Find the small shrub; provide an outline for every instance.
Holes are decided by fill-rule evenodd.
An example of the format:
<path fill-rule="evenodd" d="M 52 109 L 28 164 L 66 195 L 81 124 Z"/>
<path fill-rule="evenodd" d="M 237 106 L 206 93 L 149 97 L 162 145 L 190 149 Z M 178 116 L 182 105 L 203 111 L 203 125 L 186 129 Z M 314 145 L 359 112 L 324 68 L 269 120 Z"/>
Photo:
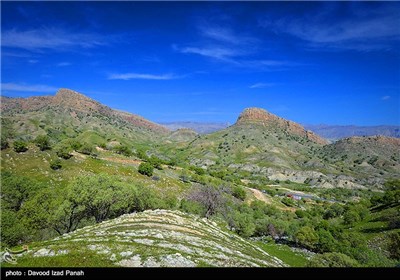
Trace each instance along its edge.
<path fill-rule="evenodd" d="M 153 166 L 149 163 L 145 162 L 146 163 L 141 163 L 139 166 L 138 171 L 139 173 L 150 177 L 153 175 L 153 170 L 154 170 Z"/>
<path fill-rule="evenodd" d="M 234 188 L 233 191 L 232 195 L 237 198 L 241 200 L 245 200 L 246 196 L 246 192 L 243 187 L 238 186 Z"/>
<path fill-rule="evenodd" d="M 50 164 L 50 168 L 54 170 L 58 170 L 62 168 L 61 161 L 58 159 L 53 161 Z"/>
<path fill-rule="evenodd" d="M 38 147 L 39 147 L 41 151 L 47 150 L 51 148 L 50 144 L 50 140 L 48 136 L 46 135 L 40 135 L 36 137 L 35 142 L 37 146 Z"/>
<path fill-rule="evenodd" d="M 14 147 L 15 152 L 19 153 L 24 152 L 28 150 L 27 145 L 27 143 L 23 141 L 18 140 L 16 141 L 15 141 L 13 145 Z"/>

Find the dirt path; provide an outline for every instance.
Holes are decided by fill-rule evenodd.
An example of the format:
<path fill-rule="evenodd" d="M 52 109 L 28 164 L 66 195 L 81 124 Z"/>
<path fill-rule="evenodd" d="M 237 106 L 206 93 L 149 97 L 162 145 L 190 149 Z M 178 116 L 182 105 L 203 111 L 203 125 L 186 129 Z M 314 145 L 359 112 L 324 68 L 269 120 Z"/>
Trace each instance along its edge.
<path fill-rule="evenodd" d="M 261 192 L 262 191 L 252 188 L 248 188 L 253 194 L 256 199 L 264 202 L 268 204 L 273 204 L 273 202 L 270 197 L 268 197 Z M 277 208 L 282 210 L 287 211 L 295 212 L 296 210 L 297 209 L 293 207 L 281 206 L 278 205 Z"/>
<path fill-rule="evenodd" d="M 255 198 L 268 204 L 272 204 L 272 203 L 271 199 L 266 196 L 259 190 L 252 188 L 248 188 L 253 194 L 255 197 Z"/>
<path fill-rule="evenodd" d="M 138 165 L 143 162 L 140 160 L 129 159 L 125 159 L 113 157 L 105 157 L 100 159 L 104 160 L 118 163 L 131 164 Z"/>

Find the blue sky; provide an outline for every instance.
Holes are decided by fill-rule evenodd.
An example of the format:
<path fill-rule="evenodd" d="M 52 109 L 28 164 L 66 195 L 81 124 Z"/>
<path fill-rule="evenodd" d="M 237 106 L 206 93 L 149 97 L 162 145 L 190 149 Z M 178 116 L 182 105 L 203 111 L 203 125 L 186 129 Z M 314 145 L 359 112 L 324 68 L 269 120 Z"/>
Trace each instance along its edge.
<path fill-rule="evenodd" d="M 1 56 L 1 95 L 15 97 L 25 97 L 35 95 L 52 95 L 61 87 L 76 90 L 111 107 L 138 114 L 157 122 L 182 121 L 213 121 L 234 123 L 239 113 L 246 107 L 260 107 L 287 119 L 306 124 L 354 124 L 359 125 L 400 124 L 400 2 L 151 2 L 1 2 L 2 25 Z"/>

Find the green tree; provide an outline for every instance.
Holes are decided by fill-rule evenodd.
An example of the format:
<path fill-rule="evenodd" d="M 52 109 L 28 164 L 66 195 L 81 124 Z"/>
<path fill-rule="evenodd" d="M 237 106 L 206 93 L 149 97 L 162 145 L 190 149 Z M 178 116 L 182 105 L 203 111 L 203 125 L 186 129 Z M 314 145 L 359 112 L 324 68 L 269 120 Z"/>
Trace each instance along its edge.
<path fill-rule="evenodd" d="M 1 229 L 0 233 L 2 245 L 15 246 L 22 241 L 27 241 L 28 237 L 33 235 L 32 232 L 28 232 L 27 228 L 21 219 L 21 215 L 17 212 L 7 209 L 2 209 L 0 215 L 1 213 Z"/>
<path fill-rule="evenodd" d="M 35 142 L 38 147 L 39 147 L 41 151 L 47 150 L 51 148 L 50 142 L 50 138 L 46 135 L 41 135 L 37 136 L 34 142 Z"/>
<path fill-rule="evenodd" d="M 357 267 L 360 265 L 357 261 L 350 257 L 346 255 L 341 253 L 334 252 L 332 253 L 325 253 L 321 255 L 318 254 L 311 258 L 307 264 L 308 267 Z"/>
<path fill-rule="evenodd" d="M 157 157 L 153 155 L 148 159 L 148 163 L 149 163 L 155 168 L 159 170 L 162 170 L 162 160 Z"/>
<path fill-rule="evenodd" d="M 350 226 L 355 224 L 355 223 L 360 221 L 361 220 L 360 216 L 357 212 L 356 210 L 350 210 L 346 212 L 343 217 L 343 220 L 346 225 L 350 225 Z"/>
<path fill-rule="evenodd" d="M 253 235 L 255 231 L 256 228 L 253 217 L 250 213 L 243 213 L 235 210 L 235 214 L 233 216 L 233 225 L 235 229 L 236 232 L 240 235 L 244 237 L 249 237 Z"/>
<path fill-rule="evenodd" d="M 144 162 L 139 165 L 138 170 L 139 173 L 150 177 L 151 176 L 153 175 L 153 171 L 154 169 L 152 164 L 151 166 L 151 164 L 147 162 Z"/>
<path fill-rule="evenodd" d="M 6 172 L 2 174 L 1 179 L 2 179 L 1 195 L 2 203 L 3 201 L 5 207 L 14 211 L 19 211 L 21 207 L 27 199 L 35 193 L 39 187 L 35 182 L 28 178 L 14 175 Z"/>
<path fill-rule="evenodd" d="M 146 151 L 145 151 L 141 149 L 137 149 L 136 152 L 136 156 L 141 159 L 144 160 L 148 160 L 148 155 L 147 157 Z"/>
<path fill-rule="evenodd" d="M 243 187 L 237 186 L 235 187 L 234 187 L 232 195 L 237 198 L 243 201 L 246 199 L 246 192 Z"/>
<path fill-rule="evenodd" d="M 38 229 L 51 229 L 61 235 L 76 229 L 83 218 L 85 218 L 86 214 L 84 206 L 71 202 L 65 194 L 48 188 L 41 190 L 33 197 L 26 202 L 21 210 L 24 214 L 31 228 Z"/>
<path fill-rule="evenodd" d="M 318 236 L 313 228 L 312 228 L 308 226 L 303 226 L 297 231 L 295 235 L 295 239 L 296 243 L 303 246 L 307 248 L 314 249 L 317 244 L 318 240 Z"/>
<path fill-rule="evenodd" d="M 129 200 L 132 196 L 127 188 L 122 184 L 105 175 L 96 175 L 98 176 L 83 177 L 79 177 L 72 182 L 69 188 L 68 194 L 68 198 L 72 205 L 82 206 L 87 216 L 91 216 L 94 217 L 96 222 L 100 222 L 106 219 L 113 217 L 123 209 L 127 209 L 129 205 Z"/>
<path fill-rule="evenodd" d="M 15 152 L 19 153 L 24 152 L 28 150 L 27 145 L 27 143 L 21 140 L 16 140 L 13 145 Z"/>

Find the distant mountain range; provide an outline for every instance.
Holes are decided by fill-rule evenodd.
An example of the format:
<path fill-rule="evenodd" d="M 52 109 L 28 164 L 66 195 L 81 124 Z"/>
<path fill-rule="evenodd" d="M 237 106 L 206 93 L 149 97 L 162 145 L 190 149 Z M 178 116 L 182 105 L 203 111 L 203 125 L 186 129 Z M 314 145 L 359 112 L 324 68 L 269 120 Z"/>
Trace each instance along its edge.
<path fill-rule="evenodd" d="M 305 129 L 310 130 L 322 137 L 332 141 L 344 138 L 356 136 L 366 136 L 381 135 L 391 137 L 400 138 L 400 126 L 387 125 L 371 126 L 342 125 L 327 125 L 323 124 L 317 125 L 308 125 L 303 125 Z M 227 128 L 230 124 L 229 123 L 215 122 L 167 122 L 165 123 L 159 123 L 171 130 L 177 130 L 183 128 L 188 128 L 193 130 L 200 134 L 206 134 Z"/>
<path fill-rule="evenodd" d="M 211 122 L 188 122 L 183 121 L 181 122 L 163 122 L 159 124 L 163 125 L 171 130 L 177 130 L 182 128 L 186 128 L 191 129 L 200 134 L 206 134 L 218 131 L 223 129 L 229 126 L 230 125 L 229 123 Z"/>
<path fill-rule="evenodd" d="M 340 125 L 303 125 L 306 129 L 310 130 L 323 137 L 330 140 L 336 140 L 348 137 L 359 136 L 364 136 L 381 135 L 391 137 L 400 138 L 400 126 L 391 126 L 387 125 L 373 126 L 364 126 L 346 125 L 348 126 Z"/>

